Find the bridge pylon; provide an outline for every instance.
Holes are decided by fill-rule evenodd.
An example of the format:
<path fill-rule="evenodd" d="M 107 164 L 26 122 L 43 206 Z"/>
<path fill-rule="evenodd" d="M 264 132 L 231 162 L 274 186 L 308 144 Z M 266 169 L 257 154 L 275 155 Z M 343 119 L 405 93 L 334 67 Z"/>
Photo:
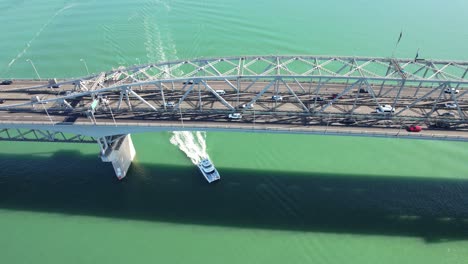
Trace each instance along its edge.
<path fill-rule="evenodd" d="M 126 175 L 129 168 L 136 154 L 136 153 L 130 134 L 126 134 L 124 135 L 109 136 L 98 138 L 97 141 L 101 150 L 100 157 L 103 162 L 111 162 L 113 166 L 116 175 L 119 180 L 123 179 Z"/>

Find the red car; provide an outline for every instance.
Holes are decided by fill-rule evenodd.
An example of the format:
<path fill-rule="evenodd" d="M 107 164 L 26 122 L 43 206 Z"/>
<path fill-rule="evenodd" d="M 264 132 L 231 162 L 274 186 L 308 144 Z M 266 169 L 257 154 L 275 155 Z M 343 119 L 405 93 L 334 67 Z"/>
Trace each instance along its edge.
<path fill-rule="evenodd" d="M 412 125 L 408 126 L 406 130 L 409 132 L 418 132 L 422 131 L 422 127 L 417 125 Z"/>

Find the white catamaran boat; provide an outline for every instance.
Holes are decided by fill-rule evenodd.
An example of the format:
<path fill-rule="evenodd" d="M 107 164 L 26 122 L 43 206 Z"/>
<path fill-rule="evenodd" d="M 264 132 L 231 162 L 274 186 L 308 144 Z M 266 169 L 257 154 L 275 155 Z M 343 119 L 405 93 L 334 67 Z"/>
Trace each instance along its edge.
<path fill-rule="evenodd" d="M 218 172 L 211 161 L 207 158 L 208 159 L 203 159 L 198 165 L 199 168 L 202 173 L 208 182 L 210 183 L 212 182 L 220 179 L 220 176 Z"/>

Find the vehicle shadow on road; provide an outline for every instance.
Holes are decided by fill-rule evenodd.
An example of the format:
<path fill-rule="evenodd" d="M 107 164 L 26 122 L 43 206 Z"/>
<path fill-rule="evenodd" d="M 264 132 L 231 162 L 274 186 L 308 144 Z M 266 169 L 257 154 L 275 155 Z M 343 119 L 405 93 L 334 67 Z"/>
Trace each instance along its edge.
<path fill-rule="evenodd" d="M 94 155 L 83 155 L 78 152 L 58 151 L 50 157 L 27 155 L 0 155 L 0 209 L 32 211 L 163 222 L 264 229 L 359 234 L 389 235 L 419 237 L 430 243 L 468 239 L 468 180 L 333 174 L 305 173 L 218 168 L 222 178 L 219 182 L 208 184 L 195 167 L 134 163 L 125 179 L 120 182 L 115 178 L 111 163 L 103 163 Z"/>

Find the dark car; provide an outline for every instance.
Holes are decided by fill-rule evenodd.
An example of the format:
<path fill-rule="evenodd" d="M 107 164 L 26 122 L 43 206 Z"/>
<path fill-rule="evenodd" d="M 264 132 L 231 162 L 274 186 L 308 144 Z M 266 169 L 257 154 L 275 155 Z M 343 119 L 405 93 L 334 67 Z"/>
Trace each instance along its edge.
<path fill-rule="evenodd" d="M 422 127 L 417 125 L 411 125 L 409 126 L 405 129 L 409 132 L 420 132 L 422 131 Z"/>
<path fill-rule="evenodd" d="M 340 123 L 347 125 L 355 124 L 357 121 L 355 119 L 351 118 L 348 118 L 341 120 Z"/>
<path fill-rule="evenodd" d="M 13 83 L 12 80 L 3 80 L 0 84 L 3 85 L 11 85 Z"/>
<path fill-rule="evenodd" d="M 48 86 L 48 88 L 60 88 L 60 85 L 56 84 Z"/>
<path fill-rule="evenodd" d="M 199 81 L 198 80 L 192 81 L 194 80 L 190 80 L 182 83 L 185 85 L 188 84 L 190 85 L 195 84 L 199 84 Z"/>
<path fill-rule="evenodd" d="M 366 89 L 362 88 L 360 88 L 358 92 L 361 93 L 368 93 L 370 92 Z"/>
<path fill-rule="evenodd" d="M 314 97 L 310 100 L 315 101 L 324 101 L 324 98 L 322 97 Z"/>
<path fill-rule="evenodd" d="M 332 93 L 331 99 L 333 99 L 337 98 L 339 94 L 338 93 L 334 93 L 333 95 Z"/>
<path fill-rule="evenodd" d="M 2 104 L 6 101 L 4 99 L 0 99 L 0 104 Z"/>
<path fill-rule="evenodd" d="M 448 117 L 455 117 L 455 114 L 451 112 L 447 112 L 442 114 L 439 116 Z"/>

